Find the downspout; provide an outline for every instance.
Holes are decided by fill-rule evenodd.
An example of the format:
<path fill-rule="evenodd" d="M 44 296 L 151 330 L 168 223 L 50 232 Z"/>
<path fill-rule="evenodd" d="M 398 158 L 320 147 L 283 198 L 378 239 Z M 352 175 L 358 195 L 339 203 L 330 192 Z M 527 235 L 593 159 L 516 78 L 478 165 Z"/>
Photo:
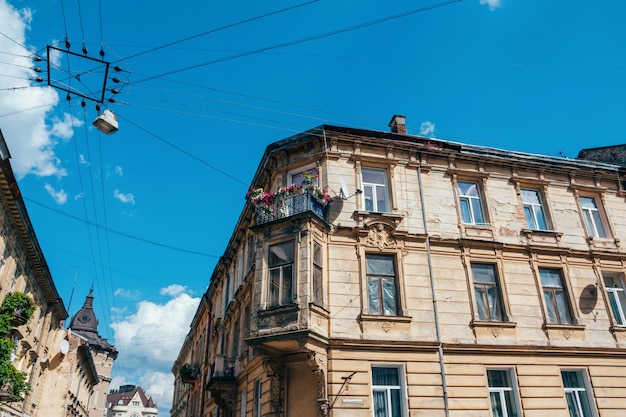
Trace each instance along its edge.
<path fill-rule="evenodd" d="M 441 334 L 436 295 L 434 277 L 430 247 L 430 237 L 427 224 L 425 204 L 423 194 L 421 175 L 421 155 L 419 152 L 418 155 L 419 165 L 417 170 L 418 178 L 418 183 L 424 231 L 426 235 L 426 247 L 430 281 L 433 304 L 433 308 L 438 348 L 439 363 L 441 371 L 442 384 L 444 407 L 446 417 L 450 417 L 449 401 L 448 399 L 447 384 Z"/>

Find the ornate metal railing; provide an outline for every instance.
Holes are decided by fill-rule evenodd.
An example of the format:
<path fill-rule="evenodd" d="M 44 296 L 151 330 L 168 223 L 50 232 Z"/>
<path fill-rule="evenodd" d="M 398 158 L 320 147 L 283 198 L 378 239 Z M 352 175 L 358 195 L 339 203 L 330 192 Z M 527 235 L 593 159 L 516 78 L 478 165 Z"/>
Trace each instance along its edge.
<path fill-rule="evenodd" d="M 259 204 L 255 206 L 255 222 L 258 225 L 290 217 L 294 215 L 309 211 L 314 213 L 322 219 L 325 220 L 327 205 L 321 204 L 310 192 L 306 191 L 304 193 L 281 198 L 276 200 L 269 205 Z"/>
<path fill-rule="evenodd" d="M 235 362 L 236 358 L 232 357 L 226 357 L 218 356 L 214 362 L 211 367 L 211 378 L 235 377 Z"/>

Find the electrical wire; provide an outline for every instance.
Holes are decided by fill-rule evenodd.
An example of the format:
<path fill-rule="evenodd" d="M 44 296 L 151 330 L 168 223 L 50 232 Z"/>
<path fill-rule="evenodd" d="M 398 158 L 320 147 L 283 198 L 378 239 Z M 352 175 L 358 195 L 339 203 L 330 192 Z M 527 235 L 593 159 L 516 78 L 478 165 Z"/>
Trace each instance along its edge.
<path fill-rule="evenodd" d="M 134 240 L 139 241 L 163 248 L 174 250 L 180 252 L 206 257 L 215 258 L 219 259 L 220 256 L 174 246 L 158 242 L 110 228 L 107 228 L 109 232 Z M 86 224 L 102 230 L 104 226 L 90 221 L 90 220 L 81 218 L 49 206 L 28 197 L 24 197 L 24 200 L 31 202 L 33 204 L 69 218 Z"/>
<path fill-rule="evenodd" d="M 198 34 L 163 45 L 129 56 L 123 59 L 124 61 L 172 46 L 181 43 L 200 37 L 215 33 L 223 30 L 235 27 L 258 20 L 271 16 L 292 10 L 318 2 L 321 0 L 311 0 L 303 3 L 270 12 L 230 24 L 214 29 Z M 121 60 L 113 62 L 116 63 Z"/>
<path fill-rule="evenodd" d="M 252 50 L 212 60 L 178 69 L 165 72 L 161 74 L 136 81 L 135 84 L 142 83 L 154 79 L 214 64 L 228 61 L 276 49 L 278 49 L 328 37 L 376 25 L 415 14 L 447 6 L 464 0 L 448 0 L 448 1 L 419 8 L 367 22 L 323 33 L 302 38 Z"/>

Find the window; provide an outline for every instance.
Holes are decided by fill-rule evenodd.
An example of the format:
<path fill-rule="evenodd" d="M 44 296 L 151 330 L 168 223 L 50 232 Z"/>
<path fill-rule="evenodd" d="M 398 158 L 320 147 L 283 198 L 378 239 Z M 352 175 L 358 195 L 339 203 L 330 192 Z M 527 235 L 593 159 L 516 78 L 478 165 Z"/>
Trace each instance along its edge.
<path fill-rule="evenodd" d="M 240 341 L 240 330 L 239 319 L 237 319 L 233 327 L 233 356 L 234 358 L 238 358 L 240 353 L 239 349 Z"/>
<path fill-rule="evenodd" d="M 535 189 L 522 189 L 520 190 L 524 208 L 525 215 L 527 220 L 528 228 L 532 230 L 548 230 L 548 227 L 540 192 Z"/>
<path fill-rule="evenodd" d="M 362 168 L 362 180 L 364 204 L 366 211 L 375 212 L 388 212 L 389 210 L 387 184 L 387 175 L 385 169 Z"/>
<path fill-rule="evenodd" d="M 132 401 L 132 406 L 135 407 L 139 407 L 140 405 L 139 401 Z"/>
<path fill-rule="evenodd" d="M 291 183 L 298 185 L 305 183 L 305 174 L 307 174 L 307 180 L 310 179 L 312 180 L 312 184 L 318 185 L 318 172 L 317 168 L 314 167 L 300 171 L 295 171 L 290 174 L 291 179 Z"/>
<path fill-rule="evenodd" d="M 252 235 L 248 237 L 247 246 L 247 252 L 246 271 L 250 271 L 254 264 L 255 249 L 255 237 L 256 236 Z"/>
<path fill-rule="evenodd" d="M 230 289 L 231 283 L 230 285 L 231 280 L 230 275 L 228 272 L 226 275 L 226 280 L 224 286 L 224 301 L 223 305 L 224 309 L 223 315 L 226 316 L 226 312 L 230 301 Z"/>
<path fill-rule="evenodd" d="M 258 380 L 255 382 L 254 401 L 254 417 L 261 417 L 262 405 L 262 381 Z"/>
<path fill-rule="evenodd" d="M 462 222 L 466 224 L 481 225 L 486 224 L 484 213 L 483 211 L 478 182 L 469 182 L 459 181 L 457 185 L 459 196 L 459 201 L 461 212 Z"/>
<path fill-rule="evenodd" d="M 247 389 L 243 389 L 241 393 L 240 406 L 240 417 L 246 417 L 247 407 L 247 393 L 248 393 Z"/>
<path fill-rule="evenodd" d="M 491 408 L 493 417 L 519 417 L 518 402 L 515 386 L 513 380 L 513 373 L 511 369 L 492 369 L 487 371 L 487 376 L 490 396 Z"/>
<path fill-rule="evenodd" d="M 367 272 L 367 282 L 369 309 L 369 314 L 394 316 L 398 313 L 396 284 L 395 261 L 393 255 L 366 254 Z"/>
<path fill-rule="evenodd" d="M 2 270 L 3 266 L 4 266 L 9 255 L 9 252 L 7 247 L 5 245 L 5 247 L 3 250 L 2 255 L 0 258 L 0 270 Z"/>
<path fill-rule="evenodd" d="M 539 270 L 548 317 L 548 322 L 555 324 L 572 324 L 572 317 L 571 310 L 566 292 L 563 283 L 563 278 L 560 270 L 556 269 L 546 269 L 540 268 Z"/>
<path fill-rule="evenodd" d="M 593 237 L 606 238 L 607 236 L 606 230 L 603 223 L 600 211 L 597 205 L 596 199 L 594 197 L 582 196 L 580 198 L 580 202 L 586 229 L 589 235 Z"/>
<path fill-rule="evenodd" d="M 502 305 L 502 300 L 496 272 L 495 265 L 491 264 L 486 264 L 472 263 L 471 265 L 474 290 L 476 301 L 477 313 L 480 320 L 489 321 L 505 321 Z"/>
<path fill-rule="evenodd" d="M 582 370 L 562 370 L 561 374 L 570 417 L 589 417 L 593 416 L 591 402 L 592 404 L 591 394 L 585 375 Z"/>
<path fill-rule="evenodd" d="M 313 242 L 313 259 L 312 288 L 312 302 L 318 305 L 323 306 L 323 269 L 322 246 L 317 242 Z"/>
<path fill-rule="evenodd" d="M 270 306 L 284 305 L 289 304 L 293 301 L 293 275 L 294 253 L 294 242 L 291 241 L 271 246 L 269 256 L 269 302 Z"/>
<path fill-rule="evenodd" d="M 403 387 L 400 380 L 400 369 L 397 367 L 372 367 L 372 391 L 373 399 L 374 417 L 402 417 L 404 414 L 404 408 L 402 403 L 403 399 Z"/>
<path fill-rule="evenodd" d="M 617 274 L 613 275 L 603 275 L 608 301 L 609 302 L 615 326 L 626 327 L 626 297 L 623 276 Z"/>

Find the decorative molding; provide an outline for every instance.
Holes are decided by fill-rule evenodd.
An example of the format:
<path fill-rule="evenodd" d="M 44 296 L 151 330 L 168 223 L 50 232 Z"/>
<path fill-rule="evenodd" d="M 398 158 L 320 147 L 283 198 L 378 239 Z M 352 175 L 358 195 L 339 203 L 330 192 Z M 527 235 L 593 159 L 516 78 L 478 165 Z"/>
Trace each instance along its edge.
<path fill-rule="evenodd" d="M 371 247 L 376 247 L 381 251 L 392 248 L 396 248 L 398 244 L 395 238 L 393 238 L 391 234 L 392 230 L 389 226 L 384 223 L 380 222 L 376 222 L 369 226 L 369 231 L 367 232 L 367 236 L 365 240 L 365 244 Z"/>
<path fill-rule="evenodd" d="M 326 378 L 327 360 L 326 355 L 314 352 L 308 353 L 307 362 L 312 369 L 317 379 L 318 390 L 317 401 L 320 409 L 320 413 L 322 417 L 328 416 L 329 402 L 327 395 L 327 382 Z"/>
<path fill-rule="evenodd" d="M 270 402 L 277 416 L 282 415 L 282 409 L 283 401 L 282 397 L 284 376 L 284 367 L 282 362 L 272 357 L 266 357 L 263 362 L 263 367 L 270 381 Z"/>

